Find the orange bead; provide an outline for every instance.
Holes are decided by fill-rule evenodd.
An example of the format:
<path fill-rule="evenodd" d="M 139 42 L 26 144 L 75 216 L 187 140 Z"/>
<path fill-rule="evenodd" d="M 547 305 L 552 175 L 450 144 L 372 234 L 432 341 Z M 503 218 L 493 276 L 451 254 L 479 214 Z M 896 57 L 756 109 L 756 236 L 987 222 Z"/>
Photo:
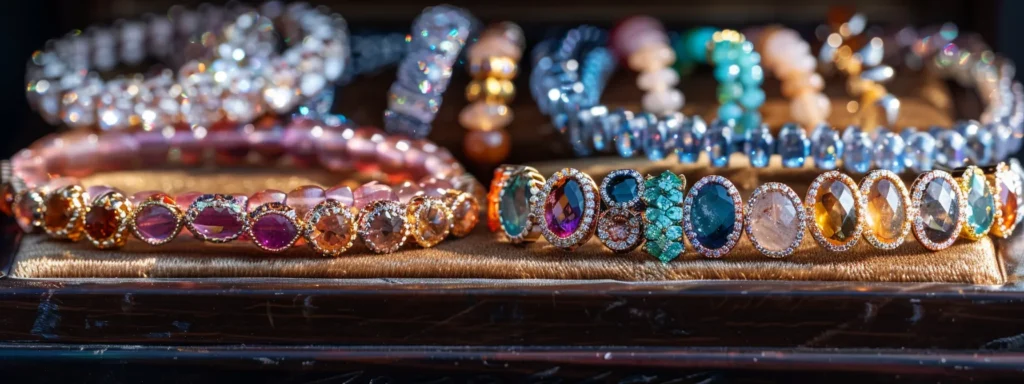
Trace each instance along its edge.
<path fill-rule="evenodd" d="M 466 134 L 464 141 L 464 148 L 467 156 L 473 163 L 490 166 L 502 162 L 508 155 L 510 151 L 510 135 L 504 130 L 492 130 L 490 131 L 471 131 Z"/>

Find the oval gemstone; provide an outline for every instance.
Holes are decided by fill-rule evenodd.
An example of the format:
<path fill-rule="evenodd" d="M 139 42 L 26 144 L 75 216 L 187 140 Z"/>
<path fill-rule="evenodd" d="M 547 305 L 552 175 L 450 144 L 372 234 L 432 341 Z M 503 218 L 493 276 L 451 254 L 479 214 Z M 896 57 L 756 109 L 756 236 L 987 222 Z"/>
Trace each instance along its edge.
<path fill-rule="evenodd" d="M 136 215 L 134 224 L 138 233 L 142 237 L 144 241 L 153 242 L 162 242 L 167 240 L 174 236 L 178 223 L 176 215 L 169 209 L 163 206 L 157 205 L 147 205 L 140 210 L 138 215 Z"/>
<path fill-rule="evenodd" d="M 500 213 L 499 219 L 507 235 L 512 236 L 518 236 L 522 235 L 527 225 L 530 211 L 529 204 L 530 195 L 529 178 L 524 175 L 518 174 L 511 176 L 504 186 L 499 205 Z"/>
<path fill-rule="evenodd" d="M 970 226 L 975 236 L 981 236 L 989 231 L 994 222 L 995 214 L 995 198 L 984 176 L 978 173 L 972 173 L 968 181 L 966 194 L 967 202 L 965 214 L 967 222 Z"/>
<path fill-rule="evenodd" d="M 94 205 L 89 209 L 85 219 L 85 231 L 91 239 L 103 240 L 109 239 L 116 234 L 121 224 L 117 212 L 114 207 L 109 207 L 102 205 Z"/>
<path fill-rule="evenodd" d="M 316 224 L 312 228 L 312 232 L 310 236 L 311 241 L 318 247 L 327 252 L 338 252 L 346 249 L 349 245 L 352 238 L 353 228 L 348 217 L 340 213 L 330 213 L 320 217 Z"/>
<path fill-rule="evenodd" d="M 736 224 L 735 206 L 726 186 L 712 183 L 704 186 L 696 193 L 689 219 L 696 235 L 695 239 L 699 241 L 703 247 L 710 249 L 717 249 L 727 244 L 729 235 L 734 231 Z"/>
<path fill-rule="evenodd" d="M 786 195 L 777 191 L 769 191 L 757 199 L 751 207 L 751 220 L 750 235 L 752 240 L 768 251 L 781 252 L 791 247 L 803 228 L 798 224 L 797 208 Z"/>
<path fill-rule="evenodd" d="M 239 215 L 238 211 L 228 206 L 208 206 L 200 211 L 192 222 L 192 226 L 198 234 L 208 239 L 219 240 L 226 240 L 234 238 L 240 235 L 244 227 L 243 215 Z"/>
<path fill-rule="evenodd" d="M 1011 180 L 1007 177 L 998 177 L 996 182 L 999 182 L 999 198 L 1001 203 L 1001 222 L 1006 223 L 1004 226 L 1009 227 L 1015 224 L 1017 220 L 1017 211 L 1018 207 L 1016 190 Z"/>
<path fill-rule="evenodd" d="M 843 182 L 836 180 L 824 182 L 819 188 L 815 197 L 814 212 L 815 224 L 823 236 L 830 244 L 838 246 L 846 244 L 854 239 L 853 235 L 857 227 L 856 207 L 857 203 L 852 190 Z"/>
<path fill-rule="evenodd" d="M 263 248 L 275 251 L 285 249 L 291 245 L 293 240 L 297 236 L 298 230 L 293 222 L 287 216 L 273 213 L 264 215 L 254 222 L 251 229 L 254 240 Z"/>
<path fill-rule="evenodd" d="M 924 224 L 924 234 L 930 241 L 941 244 L 957 234 L 954 232 L 959 216 L 959 206 L 952 186 L 946 179 L 936 178 L 928 183 L 923 194 L 919 213 Z"/>
<path fill-rule="evenodd" d="M 634 200 L 639 196 L 638 182 L 634 177 L 625 174 L 621 174 L 613 177 L 608 183 L 606 187 L 606 193 L 611 200 L 611 203 L 624 204 Z"/>
<path fill-rule="evenodd" d="M 369 230 L 366 240 L 372 243 L 374 249 L 379 250 L 391 249 L 400 245 L 405 241 L 405 219 L 403 215 L 384 209 L 372 217 L 369 223 Z"/>
<path fill-rule="evenodd" d="M 561 238 L 569 238 L 579 227 L 582 219 L 585 202 L 582 188 L 575 179 L 567 179 L 557 182 L 545 201 L 544 211 L 548 229 L 557 236 Z"/>
<path fill-rule="evenodd" d="M 867 198 L 866 225 L 871 229 L 874 236 L 879 240 L 885 243 L 890 243 L 901 240 L 903 226 L 906 220 L 906 214 L 901 193 L 896 184 L 889 179 L 881 178 L 871 186 Z"/>

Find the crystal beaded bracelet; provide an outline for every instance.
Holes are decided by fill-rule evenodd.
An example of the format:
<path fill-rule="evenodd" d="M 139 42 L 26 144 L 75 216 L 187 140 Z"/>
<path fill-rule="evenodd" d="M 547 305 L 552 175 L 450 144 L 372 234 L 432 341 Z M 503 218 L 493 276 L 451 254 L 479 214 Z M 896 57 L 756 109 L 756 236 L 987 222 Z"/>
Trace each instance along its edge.
<path fill-rule="evenodd" d="M 292 111 L 303 102 L 312 101 L 341 76 L 350 58 L 347 25 L 341 17 L 303 3 L 283 4 L 272 2 L 263 5 L 258 13 L 241 6 L 224 9 L 207 5 L 196 11 L 173 9 L 174 18 L 153 16 L 144 21 L 121 22 L 112 27 L 96 27 L 48 43 L 47 48 L 32 55 L 27 73 L 27 95 L 31 106 L 53 125 L 61 122 L 73 128 L 97 128 L 101 130 L 121 130 L 139 127 L 144 130 L 159 130 L 171 125 L 182 131 L 199 128 L 210 131 L 220 131 L 222 126 L 250 123 L 266 113 L 283 114 Z M 138 64 L 148 56 L 168 62 L 183 61 L 176 72 L 169 70 L 148 79 L 139 74 L 123 76 L 105 83 L 96 72 L 113 69 L 119 58 L 127 64 Z M 282 53 L 274 52 L 278 34 L 291 44 Z"/>
<path fill-rule="evenodd" d="M 717 258 L 727 255 L 744 233 L 760 253 L 773 258 L 789 256 L 802 243 L 806 228 L 821 247 L 833 252 L 844 252 L 857 244 L 861 237 L 877 249 L 895 249 L 911 233 L 925 247 L 936 252 L 952 245 L 960 236 L 973 241 L 990 234 L 1000 237 L 1010 236 L 1020 219 L 1022 184 L 1018 163 L 1012 168 L 1004 163 L 986 170 L 972 166 L 951 174 L 940 170 L 924 172 L 908 189 L 899 176 L 887 170 L 875 170 L 865 176 L 858 186 L 851 177 L 834 170 L 820 175 L 811 184 L 803 201 L 790 187 L 780 183 L 767 183 L 755 189 L 745 204 L 733 183 L 721 176 L 704 176 L 687 191 L 685 177 L 669 172 L 645 177 L 630 169 L 612 171 L 598 186 L 589 175 L 574 169 L 562 169 L 547 180 L 534 169 L 522 166 L 503 166 L 489 196 L 489 206 L 498 208 L 497 225 L 511 244 L 532 241 L 543 235 L 550 244 L 569 251 L 587 242 L 596 233 L 603 245 L 614 252 L 628 252 L 642 246 L 646 253 L 666 263 L 684 254 L 684 238 L 701 256 Z"/>
<path fill-rule="evenodd" d="M 318 124 L 317 130 L 337 132 L 333 143 L 323 149 L 325 163 L 345 162 L 349 169 L 376 170 L 388 175 L 388 180 L 399 184 L 393 188 L 377 181 L 355 187 L 345 183 L 334 187 L 304 186 L 289 192 L 266 190 L 250 195 L 189 192 L 174 196 L 158 191 L 142 191 L 130 195 L 106 186 L 81 186 L 72 175 L 83 177 L 96 172 L 130 169 L 139 166 L 147 148 L 131 133 L 107 132 L 84 135 L 74 132 L 49 136 L 17 154 L 10 162 L 8 177 L 0 190 L 0 210 L 14 216 L 22 231 L 31 232 L 41 228 L 50 237 L 75 241 L 85 238 L 102 250 L 126 245 L 130 233 L 147 244 L 158 245 L 172 241 L 184 227 L 195 237 L 206 242 L 223 243 L 246 237 L 264 251 L 277 252 L 291 248 L 301 237 L 320 255 L 336 256 L 349 248 L 357 237 L 374 253 L 389 253 L 398 250 L 410 236 L 420 246 L 431 247 L 450 235 L 466 236 L 477 224 L 480 207 L 474 192 L 482 189 L 477 181 L 465 173 L 449 152 L 427 141 L 387 138 L 378 129 Z M 104 143 L 96 147 L 87 147 L 84 142 Z"/>
<path fill-rule="evenodd" d="M 399 64 L 397 79 L 392 85 L 388 94 L 388 107 L 384 114 L 384 128 L 388 133 L 420 138 L 427 136 L 442 102 L 442 95 L 447 88 L 456 62 L 462 50 L 472 34 L 477 22 L 466 10 L 445 5 L 427 8 L 413 23 L 409 51 Z"/>
<path fill-rule="evenodd" d="M 515 87 L 512 81 L 518 73 L 518 66 L 525 44 L 522 28 L 508 21 L 489 26 L 468 49 L 468 70 L 473 79 L 466 88 L 466 98 L 470 103 L 459 114 L 459 123 L 470 132 L 465 136 L 463 148 L 468 158 L 475 164 L 491 167 L 502 162 L 509 155 L 511 138 L 505 129 L 515 116 L 507 104 L 515 97 Z"/>

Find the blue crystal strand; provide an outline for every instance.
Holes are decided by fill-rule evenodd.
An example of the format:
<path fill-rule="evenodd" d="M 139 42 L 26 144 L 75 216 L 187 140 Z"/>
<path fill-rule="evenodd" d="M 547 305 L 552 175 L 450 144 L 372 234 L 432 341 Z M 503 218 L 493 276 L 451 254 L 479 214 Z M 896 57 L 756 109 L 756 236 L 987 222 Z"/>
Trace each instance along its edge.
<path fill-rule="evenodd" d="M 700 116 L 694 115 L 684 119 L 680 127 L 680 132 L 675 144 L 675 150 L 679 163 L 695 163 L 699 158 L 704 144 L 703 142 L 707 132 L 707 125 Z"/>
<path fill-rule="evenodd" d="M 715 167 L 724 167 L 728 165 L 730 156 L 732 152 L 732 123 L 716 119 L 712 123 L 708 129 L 704 141 L 704 147 L 710 158 L 711 165 Z"/>
<path fill-rule="evenodd" d="M 875 162 L 876 168 L 891 171 L 897 173 L 902 173 L 906 165 L 903 159 L 905 148 L 905 144 L 902 137 L 891 131 L 886 130 L 877 132 L 875 143 Z"/>
<path fill-rule="evenodd" d="M 616 115 L 615 119 L 618 123 L 615 136 L 615 144 L 618 154 L 622 157 L 632 157 L 637 147 L 641 144 L 638 137 L 634 137 L 634 132 L 632 128 L 634 117 L 633 113 L 627 110 L 620 109 L 613 113 Z"/>
<path fill-rule="evenodd" d="M 905 154 L 904 159 L 907 167 L 918 173 L 932 170 L 935 157 L 936 143 L 935 137 L 926 132 L 917 132 L 910 135 L 906 142 Z"/>
<path fill-rule="evenodd" d="M 798 168 L 803 167 L 807 157 L 810 157 L 811 143 L 803 128 L 796 124 L 790 123 L 784 125 L 779 133 L 778 144 L 778 152 L 782 158 L 783 166 L 787 168 Z"/>
<path fill-rule="evenodd" d="M 769 165 L 771 155 L 775 146 L 775 141 L 767 124 L 762 124 L 749 132 L 748 136 L 743 145 L 744 151 L 748 157 L 752 167 L 759 168 L 763 168 Z"/>
<path fill-rule="evenodd" d="M 958 168 L 964 166 L 967 159 L 967 154 L 966 141 L 962 135 L 955 130 L 945 130 L 936 134 L 936 162 L 941 165 L 951 168 Z"/>
<path fill-rule="evenodd" d="M 844 144 L 840 137 L 839 133 L 824 123 L 820 123 L 813 132 L 811 137 L 812 143 L 812 149 L 815 165 L 817 168 L 825 170 L 835 170 L 843 156 L 844 150 Z"/>
<path fill-rule="evenodd" d="M 845 168 L 848 172 L 855 173 L 865 173 L 870 170 L 873 150 L 871 140 L 868 134 L 855 126 L 849 126 L 842 135 L 845 148 L 843 158 Z"/>

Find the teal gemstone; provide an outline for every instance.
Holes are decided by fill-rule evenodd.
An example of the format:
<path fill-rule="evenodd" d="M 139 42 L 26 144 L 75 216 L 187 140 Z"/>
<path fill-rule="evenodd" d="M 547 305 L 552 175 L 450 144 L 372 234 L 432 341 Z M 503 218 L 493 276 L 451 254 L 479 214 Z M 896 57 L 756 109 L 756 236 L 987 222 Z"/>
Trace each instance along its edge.
<path fill-rule="evenodd" d="M 738 99 L 743 95 L 744 91 L 742 84 L 735 82 L 724 82 L 718 84 L 717 91 L 717 98 L 720 103 L 729 103 Z"/>
<path fill-rule="evenodd" d="M 974 172 L 968 181 L 967 203 L 967 209 L 966 213 L 968 222 L 973 229 L 976 236 L 980 236 L 988 231 L 993 224 L 995 213 L 995 198 L 983 175 Z"/>
<path fill-rule="evenodd" d="M 639 196 L 639 186 L 637 180 L 629 175 L 621 174 L 613 177 L 608 183 L 606 189 L 606 193 L 613 203 L 624 204 L 634 200 Z"/>
<path fill-rule="evenodd" d="M 648 244 L 645 248 L 649 254 L 664 262 L 674 259 L 682 253 L 683 249 L 681 241 L 683 235 L 683 231 L 680 225 L 683 214 L 681 206 L 683 196 L 680 190 L 683 186 L 683 180 L 677 175 L 667 170 L 660 175 L 645 180 L 646 191 L 644 197 L 647 207 L 644 214 L 648 225 L 645 235 Z"/>
<path fill-rule="evenodd" d="M 721 105 L 718 110 L 718 114 L 719 120 L 724 121 L 734 121 L 740 118 L 743 113 L 742 108 L 737 104 L 733 102 L 729 102 Z"/>
<path fill-rule="evenodd" d="M 687 57 L 699 62 L 706 63 L 707 61 L 707 44 L 711 41 L 716 29 L 709 27 L 698 27 L 700 28 L 695 28 L 686 34 L 686 43 Z"/>
<path fill-rule="evenodd" d="M 711 61 L 716 65 L 726 65 L 736 62 L 741 52 L 735 48 L 735 46 L 729 42 L 725 41 L 714 43 L 711 54 Z"/>
<path fill-rule="evenodd" d="M 672 221 L 677 222 L 683 220 L 683 209 L 678 206 L 673 206 L 665 211 L 665 217 Z"/>
<path fill-rule="evenodd" d="M 706 248 L 711 249 L 722 248 L 728 241 L 728 237 L 733 231 L 736 225 L 735 206 L 726 186 L 714 183 L 705 185 L 697 191 L 692 206 L 689 219 L 695 234 L 695 239 Z"/>
<path fill-rule="evenodd" d="M 669 171 L 664 171 L 657 179 L 657 188 L 664 191 L 667 190 L 677 189 L 682 187 L 682 182 L 681 178 L 677 175 Z"/>
<path fill-rule="evenodd" d="M 755 52 L 751 52 L 751 53 L 740 56 L 737 62 L 741 67 L 748 68 L 755 66 L 755 65 L 759 65 L 761 61 L 761 57 L 759 53 Z"/>
<path fill-rule="evenodd" d="M 683 253 L 683 245 L 681 242 L 673 241 L 648 241 L 645 246 L 647 253 L 665 263 L 667 263 L 673 260 Z"/>
<path fill-rule="evenodd" d="M 740 73 L 740 66 L 735 64 L 730 65 L 720 65 L 716 66 L 713 72 L 715 78 L 718 82 L 723 83 L 729 83 L 736 82 L 739 77 Z"/>
<path fill-rule="evenodd" d="M 668 209 L 674 205 L 674 203 L 665 196 L 659 196 L 655 201 L 655 207 L 664 210 Z"/>
<path fill-rule="evenodd" d="M 743 94 L 739 97 L 739 101 L 740 105 L 747 109 L 756 109 L 761 107 L 765 101 L 766 96 L 764 91 L 759 88 L 750 88 L 743 92 Z"/>
<path fill-rule="evenodd" d="M 510 236 L 521 236 L 526 228 L 530 211 L 529 203 L 530 193 L 529 178 L 524 175 L 518 174 L 508 178 L 502 192 L 502 196 L 499 203 L 501 214 L 499 218 L 506 232 Z"/>
<path fill-rule="evenodd" d="M 762 66 L 756 65 L 758 66 L 744 67 L 742 68 L 738 75 L 738 81 L 748 88 L 760 87 L 764 80 L 764 72 Z"/>
<path fill-rule="evenodd" d="M 665 237 L 669 239 L 675 239 L 680 238 L 683 234 L 682 226 L 674 225 L 666 228 L 665 233 Z"/>

